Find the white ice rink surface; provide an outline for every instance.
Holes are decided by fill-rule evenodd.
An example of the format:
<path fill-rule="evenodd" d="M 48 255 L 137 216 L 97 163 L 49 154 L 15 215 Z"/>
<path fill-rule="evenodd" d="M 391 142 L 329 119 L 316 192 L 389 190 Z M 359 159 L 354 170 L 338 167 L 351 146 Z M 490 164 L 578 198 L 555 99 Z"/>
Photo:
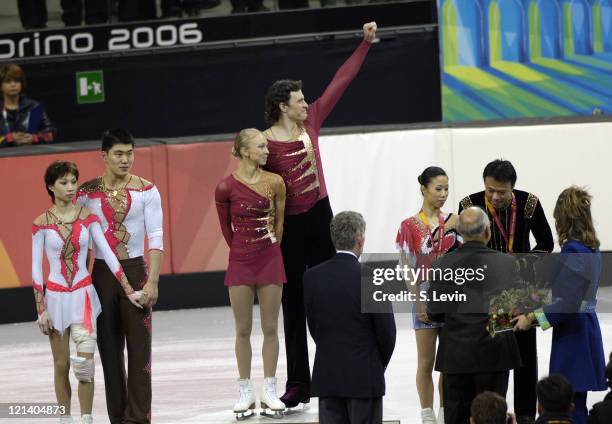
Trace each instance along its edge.
<path fill-rule="evenodd" d="M 233 318 L 229 307 L 185 310 L 153 313 L 153 423 L 186 423 L 219 424 L 236 422 L 231 409 L 237 397 L 237 374 L 234 355 Z M 0 403 L 31 402 L 54 402 L 53 375 L 50 347 L 46 337 L 40 334 L 36 323 L 0 325 Z M 414 333 L 409 327 L 409 314 L 396 314 L 398 334 L 395 352 L 386 373 L 387 393 L 384 399 L 384 420 L 401 420 L 402 424 L 420 422 L 420 408 L 414 381 L 416 366 L 416 351 Z M 598 295 L 599 301 L 599 317 L 604 343 L 606 358 L 612 349 L 612 287 L 600 288 Z M 258 308 L 254 314 L 252 345 L 253 349 L 253 377 L 257 394 L 261 386 L 263 377 L 261 355 L 261 335 Z M 107 423 L 102 369 L 96 352 L 96 384 L 93 415 L 95 423 Z M 278 423 L 309 423 L 317 421 L 316 398 L 306 412 L 279 420 L 253 416 L 247 423 L 273 422 Z M 548 370 L 552 331 L 538 331 L 539 376 L 547 375 Z M 279 395 L 284 387 L 286 368 L 281 320 L 279 324 L 281 341 L 278 369 Z M 0 418 L 0 423 L 53 423 L 56 419 L 28 419 Z M 72 415 L 78 418 L 79 412 L 75 378 L 71 375 L 73 386 Z M 589 393 L 588 402 L 589 406 L 603 398 L 606 392 Z M 511 411 L 513 408 L 512 375 L 507 397 Z M 315 344 L 309 339 L 310 359 L 314 358 Z"/>

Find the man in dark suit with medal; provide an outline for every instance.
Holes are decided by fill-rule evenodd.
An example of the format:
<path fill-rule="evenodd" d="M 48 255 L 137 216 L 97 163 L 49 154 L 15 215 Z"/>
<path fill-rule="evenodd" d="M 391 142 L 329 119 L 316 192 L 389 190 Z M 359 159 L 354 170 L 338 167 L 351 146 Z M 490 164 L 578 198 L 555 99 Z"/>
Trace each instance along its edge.
<path fill-rule="evenodd" d="M 552 252 L 554 245 L 553 236 L 539 199 L 534 194 L 519 190 L 514 188 L 517 178 L 515 169 L 509 161 L 497 159 L 489 163 L 485 168 L 483 174 L 485 190 L 465 197 L 460 201 L 459 212 L 471 206 L 479 206 L 487 212 L 491 222 L 491 238 L 487 247 L 506 253 Z M 538 379 L 536 333 L 534 328 L 525 332 L 515 333 L 521 355 L 523 366 L 514 371 L 514 403 L 518 424 L 534 423 L 537 399 L 535 389 Z M 537 245 L 532 249 L 530 243 L 530 232 L 534 237 Z"/>

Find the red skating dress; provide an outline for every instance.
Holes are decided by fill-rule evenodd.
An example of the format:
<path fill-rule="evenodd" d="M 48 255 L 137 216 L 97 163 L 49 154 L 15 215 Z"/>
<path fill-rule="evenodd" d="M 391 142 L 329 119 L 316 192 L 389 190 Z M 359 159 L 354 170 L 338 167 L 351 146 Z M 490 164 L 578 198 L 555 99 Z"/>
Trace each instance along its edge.
<path fill-rule="evenodd" d="M 280 247 L 276 237 L 274 227 L 276 218 L 275 197 L 279 190 L 284 190 L 284 183 L 280 176 L 264 171 L 258 183 L 254 184 L 249 184 L 240 180 L 232 174 L 226 177 L 218 184 L 215 194 L 216 205 L 222 232 L 230 248 L 228 268 L 225 277 L 225 286 L 250 285 L 285 284 L 286 278 Z"/>

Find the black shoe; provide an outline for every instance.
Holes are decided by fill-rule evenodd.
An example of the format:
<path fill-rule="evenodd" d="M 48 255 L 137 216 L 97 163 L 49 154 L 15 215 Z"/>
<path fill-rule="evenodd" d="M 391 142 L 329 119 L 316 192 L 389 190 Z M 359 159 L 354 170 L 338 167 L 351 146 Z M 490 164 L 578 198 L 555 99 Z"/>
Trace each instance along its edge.
<path fill-rule="evenodd" d="M 533 418 L 529 416 L 518 416 L 517 419 L 517 424 L 534 424 L 534 418 Z"/>
<path fill-rule="evenodd" d="M 310 402 L 310 394 L 305 384 L 299 384 L 289 385 L 285 393 L 280 399 L 285 405 L 288 408 L 293 408 L 297 406 L 301 403 L 306 404 Z"/>

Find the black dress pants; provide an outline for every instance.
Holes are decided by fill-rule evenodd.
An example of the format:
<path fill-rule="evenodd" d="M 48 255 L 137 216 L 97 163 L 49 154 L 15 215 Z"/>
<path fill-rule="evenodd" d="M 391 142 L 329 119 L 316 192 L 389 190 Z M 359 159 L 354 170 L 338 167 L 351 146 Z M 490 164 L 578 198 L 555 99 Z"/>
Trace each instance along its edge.
<path fill-rule="evenodd" d="M 284 321 L 285 344 L 287 359 L 287 390 L 300 385 L 305 393 L 310 393 L 310 370 L 308 357 L 307 334 L 302 277 L 307 268 L 317 265 L 329 259 L 335 255 L 335 249 L 331 240 L 329 225 L 333 216 L 328 197 L 317 202 L 310 210 L 302 214 L 285 216 L 283 236 L 281 246 L 287 279 L 287 283 L 283 286 L 282 302 Z"/>
<path fill-rule="evenodd" d="M 319 398 L 319 424 L 381 424 L 383 415 L 383 406 L 382 397 L 359 399 L 331 397 Z"/>
<path fill-rule="evenodd" d="M 34 29 L 45 28 L 46 26 L 48 16 L 47 13 L 46 0 L 18 0 L 17 3 L 20 19 L 24 29 Z"/>
<path fill-rule="evenodd" d="M 534 328 L 527 331 L 523 331 L 515 332 L 515 335 L 522 361 L 522 366 L 514 371 L 514 399 L 516 417 L 527 416 L 534 419 L 536 414 L 536 408 L 537 400 L 535 388 L 538 380 L 538 371 L 537 352 L 536 329 Z"/>
<path fill-rule="evenodd" d="M 444 373 L 443 383 L 444 395 L 444 412 L 445 424 L 470 424 L 470 410 L 473 399 L 480 393 L 484 391 L 493 391 L 505 398 L 507 392 L 509 375 L 509 371 L 501 371 L 497 372 L 472 374 L 460 374 Z"/>

